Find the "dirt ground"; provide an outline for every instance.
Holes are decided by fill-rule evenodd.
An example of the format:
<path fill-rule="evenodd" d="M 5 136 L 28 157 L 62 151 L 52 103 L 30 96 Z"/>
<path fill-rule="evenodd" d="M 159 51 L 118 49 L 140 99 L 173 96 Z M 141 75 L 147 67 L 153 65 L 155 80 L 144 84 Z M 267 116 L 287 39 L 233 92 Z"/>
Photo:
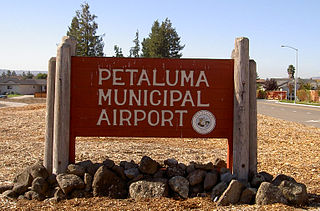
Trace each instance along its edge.
<path fill-rule="evenodd" d="M 302 209 L 320 210 L 320 129 L 261 115 L 258 115 L 258 171 L 266 171 L 274 175 L 285 174 L 293 177 L 299 182 L 306 184 L 310 198 L 310 205 Z M 214 161 L 217 157 L 226 159 L 227 147 L 227 140 L 207 139 L 168 139 L 150 138 L 146 139 L 138 138 L 77 138 L 76 145 L 76 161 L 90 159 L 97 162 L 101 162 L 108 157 L 118 163 L 122 160 L 139 162 L 143 155 L 147 155 L 161 163 L 168 158 L 175 158 L 180 162 L 187 164 L 191 161 L 204 162 Z M 0 108 L 0 184 L 7 184 L 11 183 L 15 175 L 25 167 L 43 158 L 45 123 L 45 104 L 33 104 L 24 107 L 8 108 Z M 278 204 L 265 206 L 249 205 L 242 205 L 223 207 L 219 207 L 207 197 L 203 198 L 193 198 L 185 200 L 177 200 L 168 198 L 135 200 L 131 199 L 117 200 L 104 197 L 95 198 L 66 200 L 58 203 L 21 200 L 18 201 L 0 198 L 0 209 L 6 210 L 10 209 L 23 210 L 144 210 L 273 210 L 292 210 L 301 209 Z"/>

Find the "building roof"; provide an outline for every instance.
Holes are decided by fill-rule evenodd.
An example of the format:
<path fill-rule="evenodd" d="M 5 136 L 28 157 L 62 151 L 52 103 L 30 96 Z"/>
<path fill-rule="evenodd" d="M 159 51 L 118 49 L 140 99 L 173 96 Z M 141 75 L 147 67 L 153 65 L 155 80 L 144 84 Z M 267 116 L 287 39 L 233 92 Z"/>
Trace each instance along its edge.
<path fill-rule="evenodd" d="M 14 84 L 19 85 L 45 85 L 47 84 L 47 80 L 45 79 L 30 79 L 20 80 L 16 78 L 7 78 L 5 79 L 0 79 L 0 85 L 16 85 Z"/>

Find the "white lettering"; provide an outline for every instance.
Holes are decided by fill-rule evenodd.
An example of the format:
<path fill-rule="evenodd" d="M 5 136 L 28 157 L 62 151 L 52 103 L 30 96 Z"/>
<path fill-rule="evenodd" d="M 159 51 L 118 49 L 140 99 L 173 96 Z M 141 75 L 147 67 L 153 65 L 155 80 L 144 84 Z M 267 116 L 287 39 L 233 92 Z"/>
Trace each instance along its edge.
<path fill-rule="evenodd" d="M 122 80 L 122 78 L 121 77 L 117 77 L 117 72 L 123 72 L 123 69 L 113 69 L 113 85 L 125 85 L 125 83 L 123 82 L 117 82 Z"/>
<path fill-rule="evenodd" d="M 131 126 L 130 120 L 132 115 L 131 116 L 131 112 L 128 110 L 123 110 L 125 109 L 121 110 L 120 109 L 120 114 L 119 125 L 122 126 L 125 121 L 128 123 L 128 126 Z M 124 113 L 127 113 L 128 115 L 125 119 L 124 117 Z"/>
<path fill-rule="evenodd" d="M 199 87 L 200 83 L 203 82 L 205 83 L 208 88 L 209 86 L 209 85 L 204 71 L 200 71 L 200 72 L 197 82 L 195 86 L 198 87 Z"/>
<path fill-rule="evenodd" d="M 133 105 L 133 99 L 134 99 L 137 105 L 137 106 L 141 106 L 141 90 L 138 90 L 138 97 L 135 95 L 134 90 L 130 89 L 129 92 L 129 105 Z"/>
<path fill-rule="evenodd" d="M 134 110 L 134 126 L 137 126 L 139 121 L 141 121 L 145 120 L 146 116 L 146 112 L 143 110 Z M 139 118 L 138 115 L 138 113 L 141 113 L 142 115 L 143 116 Z"/>
<path fill-rule="evenodd" d="M 158 93 L 159 96 L 161 96 L 161 92 L 158 90 L 153 90 L 152 92 L 151 90 L 150 97 L 150 104 L 154 106 L 156 106 L 160 105 L 161 101 L 162 100 L 158 99 L 157 103 L 154 102 L 153 95 L 155 92 Z"/>
<path fill-rule="evenodd" d="M 190 71 L 188 76 L 187 77 L 186 72 L 185 70 L 181 70 L 181 86 L 184 86 L 184 82 L 189 82 L 190 80 L 190 86 L 193 86 L 193 81 L 194 83 L 193 77 L 194 71 L 190 70 L 192 71 Z"/>
<path fill-rule="evenodd" d="M 197 91 L 197 106 L 200 107 L 209 107 L 209 106 L 208 102 L 207 104 L 202 104 L 201 101 L 201 91 Z"/>
<path fill-rule="evenodd" d="M 96 125 L 101 125 L 101 121 L 107 121 L 108 127 L 110 124 L 110 122 L 107 114 L 105 109 L 102 109 L 100 115 L 99 119 Z"/>
<path fill-rule="evenodd" d="M 179 126 L 183 126 L 183 115 L 184 113 L 188 113 L 187 110 L 175 110 L 175 113 L 179 113 L 180 114 L 179 121 Z"/>
<path fill-rule="evenodd" d="M 159 115 L 158 111 L 154 110 L 151 110 L 148 114 L 148 122 L 150 126 L 155 126 L 159 124 Z M 152 121 L 152 116 L 151 118 L 152 113 L 155 113 L 156 115 L 155 121 L 156 120 L 154 124 Z"/>
<path fill-rule="evenodd" d="M 178 90 L 170 90 L 170 106 L 174 106 L 174 102 L 177 102 L 181 100 L 182 98 L 182 93 Z M 178 96 L 177 98 L 174 98 L 174 95 L 175 93 L 179 95 Z"/>
<path fill-rule="evenodd" d="M 102 81 L 107 80 L 111 77 L 111 74 L 109 70 L 107 69 L 100 69 L 99 67 L 99 80 L 98 84 L 101 85 L 102 85 Z M 103 73 L 106 72 L 107 74 L 107 76 L 105 77 L 103 77 Z"/>
<path fill-rule="evenodd" d="M 161 126 L 165 126 L 165 122 L 169 122 L 169 125 L 172 126 L 173 126 L 172 122 L 171 122 L 173 118 L 173 113 L 169 110 L 163 110 L 161 111 L 162 117 L 161 122 Z M 166 113 L 171 115 L 168 117 L 170 118 L 166 118 Z"/>
<path fill-rule="evenodd" d="M 137 73 L 139 71 L 136 69 L 126 69 L 125 72 L 129 72 L 130 74 L 130 86 L 134 85 L 134 79 L 133 81 L 134 77 L 134 73 Z"/>
<path fill-rule="evenodd" d="M 151 86 L 150 81 L 146 72 L 146 70 L 142 69 L 142 71 L 139 78 L 137 85 L 137 86 L 141 86 L 141 85 L 143 81 L 147 82 L 147 83 L 150 87 L 150 84 Z"/>
<path fill-rule="evenodd" d="M 153 71 L 153 86 L 165 86 L 165 83 L 157 83 L 157 71 L 155 68 Z"/>
<path fill-rule="evenodd" d="M 185 106 L 186 102 L 190 102 L 192 106 L 195 106 L 193 101 L 192 96 L 189 90 L 187 90 L 183 99 L 181 106 Z"/>
<path fill-rule="evenodd" d="M 113 90 L 109 89 L 108 89 L 107 93 L 105 96 L 103 89 L 100 89 L 98 90 L 99 94 L 99 100 L 98 105 L 102 105 L 102 97 L 104 101 L 107 101 L 108 99 L 108 105 L 111 105 L 111 91 Z"/>
<path fill-rule="evenodd" d="M 118 89 L 114 89 L 114 93 L 115 97 L 114 95 L 115 104 L 118 105 L 124 105 L 126 103 L 127 97 L 127 91 L 125 88 L 123 91 L 123 102 L 120 103 L 118 100 Z"/>

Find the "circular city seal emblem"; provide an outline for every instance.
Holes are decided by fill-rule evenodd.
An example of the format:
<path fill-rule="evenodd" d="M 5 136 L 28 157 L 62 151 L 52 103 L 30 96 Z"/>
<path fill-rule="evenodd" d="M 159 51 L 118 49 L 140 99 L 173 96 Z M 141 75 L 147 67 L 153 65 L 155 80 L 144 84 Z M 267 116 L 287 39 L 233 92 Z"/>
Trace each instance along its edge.
<path fill-rule="evenodd" d="M 194 114 L 193 118 L 192 119 L 192 126 L 195 131 L 200 134 L 207 134 L 209 133 L 215 128 L 216 124 L 216 120 L 214 115 L 209 111 L 205 110 L 201 110 Z"/>

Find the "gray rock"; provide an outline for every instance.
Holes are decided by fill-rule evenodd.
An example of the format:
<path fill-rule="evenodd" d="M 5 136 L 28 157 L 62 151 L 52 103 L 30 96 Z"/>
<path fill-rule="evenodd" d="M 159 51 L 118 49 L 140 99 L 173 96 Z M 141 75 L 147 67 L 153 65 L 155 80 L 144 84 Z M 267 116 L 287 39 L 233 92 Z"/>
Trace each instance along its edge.
<path fill-rule="evenodd" d="M 174 176 L 176 177 L 172 177 L 169 181 L 169 185 L 172 190 L 180 195 L 181 197 L 186 199 L 188 197 L 189 189 L 189 181 L 185 178 L 181 176 Z"/>
<path fill-rule="evenodd" d="M 57 188 L 54 194 L 54 199 L 58 202 L 62 200 L 65 200 L 66 199 L 66 195 L 65 194 L 62 190 L 61 188 Z"/>
<path fill-rule="evenodd" d="M 140 173 L 138 169 L 139 168 L 133 168 L 125 170 L 124 169 L 124 174 L 125 174 L 127 178 L 132 179 L 139 175 Z"/>
<path fill-rule="evenodd" d="M 192 162 L 191 164 L 187 166 L 186 170 L 187 174 L 189 174 L 194 171 L 195 171 L 195 166 Z"/>
<path fill-rule="evenodd" d="M 214 171 L 206 173 L 204 180 L 204 182 L 203 186 L 205 191 L 209 191 L 210 190 L 217 184 L 219 177 L 219 173 L 217 171 Z"/>
<path fill-rule="evenodd" d="M 271 183 L 273 179 L 273 175 L 270 174 L 266 172 L 263 171 L 258 173 L 263 176 L 266 182 L 270 182 Z"/>
<path fill-rule="evenodd" d="M 120 166 L 116 165 L 114 165 L 112 169 L 116 174 L 124 180 L 128 179 L 127 178 L 124 172 L 124 168 Z"/>
<path fill-rule="evenodd" d="M 88 173 L 86 173 L 85 172 L 84 177 L 85 191 L 89 192 L 91 190 L 92 186 L 93 177 Z"/>
<path fill-rule="evenodd" d="M 220 170 L 220 174 L 231 173 L 230 169 L 222 167 Z"/>
<path fill-rule="evenodd" d="M 88 173 L 91 173 L 89 172 L 88 172 L 88 168 L 89 166 L 93 166 L 94 165 L 91 160 L 84 160 L 86 161 L 82 161 L 76 164 L 79 165 L 83 167 L 84 167 L 85 171 Z"/>
<path fill-rule="evenodd" d="M 43 195 L 31 190 L 31 191 L 26 192 L 24 195 L 25 198 L 31 200 L 43 201 L 45 198 Z"/>
<path fill-rule="evenodd" d="M 164 197 L 168 196 L 168 186 L 167 181 L 166 179 L 158 180 L 160 179 L 153 181 L 143 181 L 145 180 L 135 182 L 130 185 L 129 188 L 129 193 L 131 198 L 149 198 L 160 197 Z"/>
<path fill-rule="evenodd" d="M 165 160 L 164 163 L 165 165 L 170 166 L 174 166 L 178 165 L 178 161 L 176 159 L 172 158 Z"/>
<path fill-rule="evenodd" d="M 227 165 L 225 161 L 219 158 L 217 158 L 214 163 L 215 169 L 216 167 L 219 171 L 221 168 L 227 168 Z"/>
<path fill-rule="evenodd" d="M 147 156 L 145 156 L 141 159 L 139 169 L 142 173 L 148 174 L 152 174 L 151 175 L 157 172 L 159 165 L 158 163 L 149 157 Z"/>
<path fill-rule="evenodd" d="M 167 169 L 167 174 L 168 178 L 170 178 L 176 176 L 184 176 L 185 174 L 185 170 L 181 169 L 178 165 L 171 165 L 173 166 L 169 166 Z"/>
<path fill-rule="evenodd" d="M 246 188 L 241 194 L 239 202 L 239 204 L 251 204 L 252 201 L 253 203 L 256 194 L 257 192 L 257 190 L 253 188 Z"/>
<path fill-rule="evenodd" d="M 104 165 L 100 163 L 95 163 L 93 164 L 88 166 L 87 168 L 87 172 L 93 176 L 94 176 L 97 170 L 102 166 Z"/>
<path fill-rule="evenodd" d="M 292 181 L 283 180 L 281 183 L 278 187 L 279 187 L 283 194 L 290 204 L 297 206 L 305 205 L 308 201 L 308 198 L 307 189 L 305 185 L 301 183 L 297 183 Z"/>
<path fill-rule="evenodd" d="M 296 182 L 295 179 L 289 176 L 282 174 L 278 175 L 277 176 L 272 182 L 273 185 L 278 186 L 280 185 L 282 181 L 287 180 L 287 181 Z"/>
<path fill-rule="evenodd" d="M 56 178 L 59 185 L 59 186 L 66 195 L 75 189 L 82 189 L 86 186 L 85 185 L 83 181 L 79 176 L 72 174 L 67 174 L 63 173 L 58 175 L 57 176 Z"/>
<path fill-rule="evenodd" d="M 124 168 L 125 170 L 133 168 L 138 168 L 139 166 L 140 165 L 136 164 L 132 159 L 131 162 L 123 161 L 120 162 L 120 166 Z"/>
<path fill-rule="evenodd" d="M 235 178 L 229 171 L 220 175 L 220 180 L 223 182 L 227 183 L 227 184 L 231 182 L 231 180 Z"/>
<path fill-rule="evenodd" d="M 12 190 L 19 195 L 23 194 L 28 190 L 28 186 L 24 185 L 26 184 L 22 184 L 16 183 L 18 184 L 15 184 Z"/>
<path fill-rule="evenodd" d="M 86 192 L 83 190 L 78 190 L 77 189 L 73 190 L 69 195 L 70 195 L 70 198 L 82 198 L 86 197 Z"/>
<path fill-rule="evenodd" d="M 197 196 L 198 193 L 202 193 L 204 190 L 203 185 L 204 184 L 200 183 L 193 186 L 190 186 L 189 188 L 191 193 L 193 193 L 192 196 L 193 198 L 193 196 Z"/>
<path fill-rule="evenodd" d="M 206 174 L 206 171 L 199 169 L 196 170 L 192 172 L 188 175 L 188 179 L 191 186 L 193 186 L 201 183 L 201 181 L 202 183 Z"/>
<path fill-rule="evenodd" d="M 128 194 L 126 184 L 124 180 L 115 174 L 115 173 L 104 166 L 101 166 L 97 171 L 94 177 L 92 186 L 93 190 L 93 195 L 96 196 L 108 196 L 112 198 L 126 198 Z"/>
<path fill-rule="evenodd" d="M 187 166 L 185 164 L 181 163 L 180 162 L 177 166 L 184 171 L 186 171 Z"/>
<path fill-rule="evenodd" d="M 237 180 L 232 180 L 229 185 L 227 189 L 222 194 L 217 202 L 217 205 L 221 206 L 225 206 L 233 204 L 236 204 L 239 200 L 242 192 L 244 188 L 244 185 L 240 182 Z"/>
<path fill-rule="evenodd" d="M 197 169 L 201 169 L 207 171 L 213 170 L 214 168 L 214 166 L 212 162 L 210 162 L 205 164 L 197 163 L 195 165 L 196 170 Z"/>
<path fill-rule="evenodd" d="M 55 174 L 51 174 L 47 179 L 47 180 L 49 184 L 49 185 L 54 186 L 58 185 L 57 184 L 56 175 Z"/>
<path fill-rule="evenodd" d="M 27 187 L 31 186 L 33 179 L 33 178 L 29 172 L 29 169 L 24 169 L 23 171 L 14 178 L 14 186 L 22 185 L 26 187 Z"/>
<path fill-rule="evenodd" d="M 250 182 L 250 185 L 255 188 L 259 188 L 260 184 L 263 182 L 265 182 L 265 179 L 263 175 L 257 173 L 255 174 L 254 174 Z"/>
<path fill-rule="evenodd" d="M 162 168 L 161 168 L 152 176 L 155 178 L 164 178 L 165 177 L 166 169 Z"/>
<path fill-rule="evenodd" d="M 76 175 L 80 177 L 83 177 L 86 170 L 85 167 L 84 167 L 80 165 L 73 164 L 69 164 L 67 167 L 67 173 Z"/>
<path fill-rule="evenodd" d="M 23 195 L 19 195 L 17 199 L 20 200 L 26 200 L 27 198 Z"/>
<path fill-rule="evenodd" d="M 217 201 L 218 199 L 227 188 L 228 187 L 226 183 L 225 182 L 221 182 L 219 183 L 215 186 L 214 187 L 212 190 L 211 195 L 211 200 L 213 201 Z"/>
<path fill-rule="evenodd" d="M 257 192 L 255 200 L 257 205 L 264 205 L 278 203 L 286 204 L 288 203 L 281 190 L 276 186 L 268 182 L 262 182 Z"/>
<path fill-rule="evenodd" d="M 28 169 L 30 173 L 33 178 L 41 177 L 45 179 L 47 179 L 49 175 L 48 171 L 47 170 L 43 165 L 41 161 L 40 161 L 35 164 L 29 167 L 29 169 Z"/>
<path fill-rule="evenodd" d="M 4 191 L 2 194 L 3 197 L 10 198 L 14 199 L 18 197 L 18 194 L 12 190 L 6 190 L 8 191 Z"/>
<path fill-rule="evenodd" d="M 32 183 L 31 190 L 43 195 L 47 192 L 49 185 L 47 181 L 42 177 L 38 177 L 34 179 Z"/>
<path fill-rule="evenodd" d="M 110 169 L 112 169 L 115 164 L 113 160 L 107 159 L 103 161 L 103 165 Z"/>
<path fill-rule="evenodd" d="M 0 194 L 1 194 L 6 191 L 8 190 L 12 190 L 13 188 L 13 184 L 9 184 L 11 185 L 0 185 Z"/>

